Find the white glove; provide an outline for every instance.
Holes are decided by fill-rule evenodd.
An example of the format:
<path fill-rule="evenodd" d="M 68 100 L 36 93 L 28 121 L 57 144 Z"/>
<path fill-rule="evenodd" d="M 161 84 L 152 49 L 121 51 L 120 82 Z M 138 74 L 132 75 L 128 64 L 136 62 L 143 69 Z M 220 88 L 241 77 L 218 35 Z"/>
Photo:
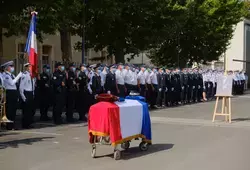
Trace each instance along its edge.
<path fill-rule="evenodd" d="M 200 89 L 200 85 L 198 85 L 198 89 Z"/>
<path fill-rule="evenodd" d="M 203 86 L 204 89 L 207 89 L 205 88 L 207 87 Z"/>
<path fill-rule="evenodd" d="M 94 97 L 96 100 L 98 95 L 97 96 L 97 93 Z"/>
<path fill-rule="evenodd" d="M 172 86 L 171 90 L 174 91 L 174 88 Z"/>
<path fill-rule="evenodd" d="M 111 92 L 109 91 L 106 92 L 109 94 L 111 94 Z"/>
<path fill-rule="evenodd" d="M 193 86 L 193 89 L 195 89 L 195 86 Z"/>
<path fill-rule="evenodd" d="M 182 90 L 184 90 L 184 86 L 182 86 Z"/>
<path fill-rule="evenodd" d="M 89 93 L 92 94 L 93 92 L 89 87 Z"/>
<path fill-rule="evenodd" d="M 166 86 L 165 92 L 169 91 L 168 90 L 168 88 Z"/>
<path fill-rule="evenodd" d="M 163 91 L 161 90 L 163 89 L 159 88 L 159 92 Z"/>

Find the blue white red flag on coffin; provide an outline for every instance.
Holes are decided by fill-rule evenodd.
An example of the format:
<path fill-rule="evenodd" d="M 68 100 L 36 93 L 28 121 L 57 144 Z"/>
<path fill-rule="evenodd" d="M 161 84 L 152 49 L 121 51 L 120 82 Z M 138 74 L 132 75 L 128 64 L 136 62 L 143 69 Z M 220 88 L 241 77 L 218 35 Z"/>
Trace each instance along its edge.
<path fill-rule="evenodd" d="M 30 21 L 30 26 L 26 43 L 25 52 L 27 53 L 29 62 L 31 65 L 31 75 L 32 77 L 36 77 L 38 72 L 38 68 L 37 51 L 37 46 L 36 29 L 36 20 L 37 12 L 33 12 L 31 13 L 32 17 L 31 22 Z"/>

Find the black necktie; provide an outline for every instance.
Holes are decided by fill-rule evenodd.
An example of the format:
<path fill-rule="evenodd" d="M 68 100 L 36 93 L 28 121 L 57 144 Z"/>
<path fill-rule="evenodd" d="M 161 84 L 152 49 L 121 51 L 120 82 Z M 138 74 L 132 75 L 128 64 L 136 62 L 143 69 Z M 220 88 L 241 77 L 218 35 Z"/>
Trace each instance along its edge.
<path fill-rule="evenodd" d="M 11 78 L 14 79 L 15 79 L 13 74 L 11 74 Z"/>

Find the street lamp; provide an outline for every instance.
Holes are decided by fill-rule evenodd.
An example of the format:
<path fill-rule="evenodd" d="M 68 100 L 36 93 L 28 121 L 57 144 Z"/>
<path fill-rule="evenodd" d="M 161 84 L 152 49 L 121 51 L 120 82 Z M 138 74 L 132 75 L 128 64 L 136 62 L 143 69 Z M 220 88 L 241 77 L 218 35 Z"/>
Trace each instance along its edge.
<path fill-rule="evenodd" d="M 83 0 L 84 9 L 83 12 L 83 21 L 82 25 L 83 23 L 82 36 L 82 63 L 85 63 L 85 59 L 84 61 L 85 57 L 85 22 L 86 8 L 86 0 Z"/>

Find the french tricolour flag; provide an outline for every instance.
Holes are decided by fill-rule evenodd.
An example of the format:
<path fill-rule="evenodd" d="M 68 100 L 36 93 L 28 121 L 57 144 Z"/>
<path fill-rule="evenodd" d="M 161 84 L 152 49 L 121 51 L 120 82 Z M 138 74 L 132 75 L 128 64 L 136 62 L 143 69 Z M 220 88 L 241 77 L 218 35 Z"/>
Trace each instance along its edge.
<path fill-rule="evenodd" d="M 31 69 L 31 73 L 32 77 L 35 77 L 37 73 L 38 64 L 37 57 L 37 46 L 36 29 L 36 18 L 37 12 L 32 12 L 32 17 L 31 21 L 28 35 L 26 44 L 25 51 L 28 55 L 29 59 L 29 63 L 30 63 L 32 67 Z"/>
<path fill-rule="evenodd" d="M 135 138 L 139 137 L 143 138 L 145 142 L 151 143 L 151 124 L 150 117 L 148 109 L 148 105 L 144 102 L 137 100 L 133 100 L 127 99 L 123 102 L 113 102 L 115 103 L 107 102 L 100 102 L 94 105 L 92 105 L 89 111 L 89 115 L 88 130 L 90 138 L 90 143 L 93 143 L 92 136 L 109 136 L 111 141 L 112 145 L 116 145 Z"/>

